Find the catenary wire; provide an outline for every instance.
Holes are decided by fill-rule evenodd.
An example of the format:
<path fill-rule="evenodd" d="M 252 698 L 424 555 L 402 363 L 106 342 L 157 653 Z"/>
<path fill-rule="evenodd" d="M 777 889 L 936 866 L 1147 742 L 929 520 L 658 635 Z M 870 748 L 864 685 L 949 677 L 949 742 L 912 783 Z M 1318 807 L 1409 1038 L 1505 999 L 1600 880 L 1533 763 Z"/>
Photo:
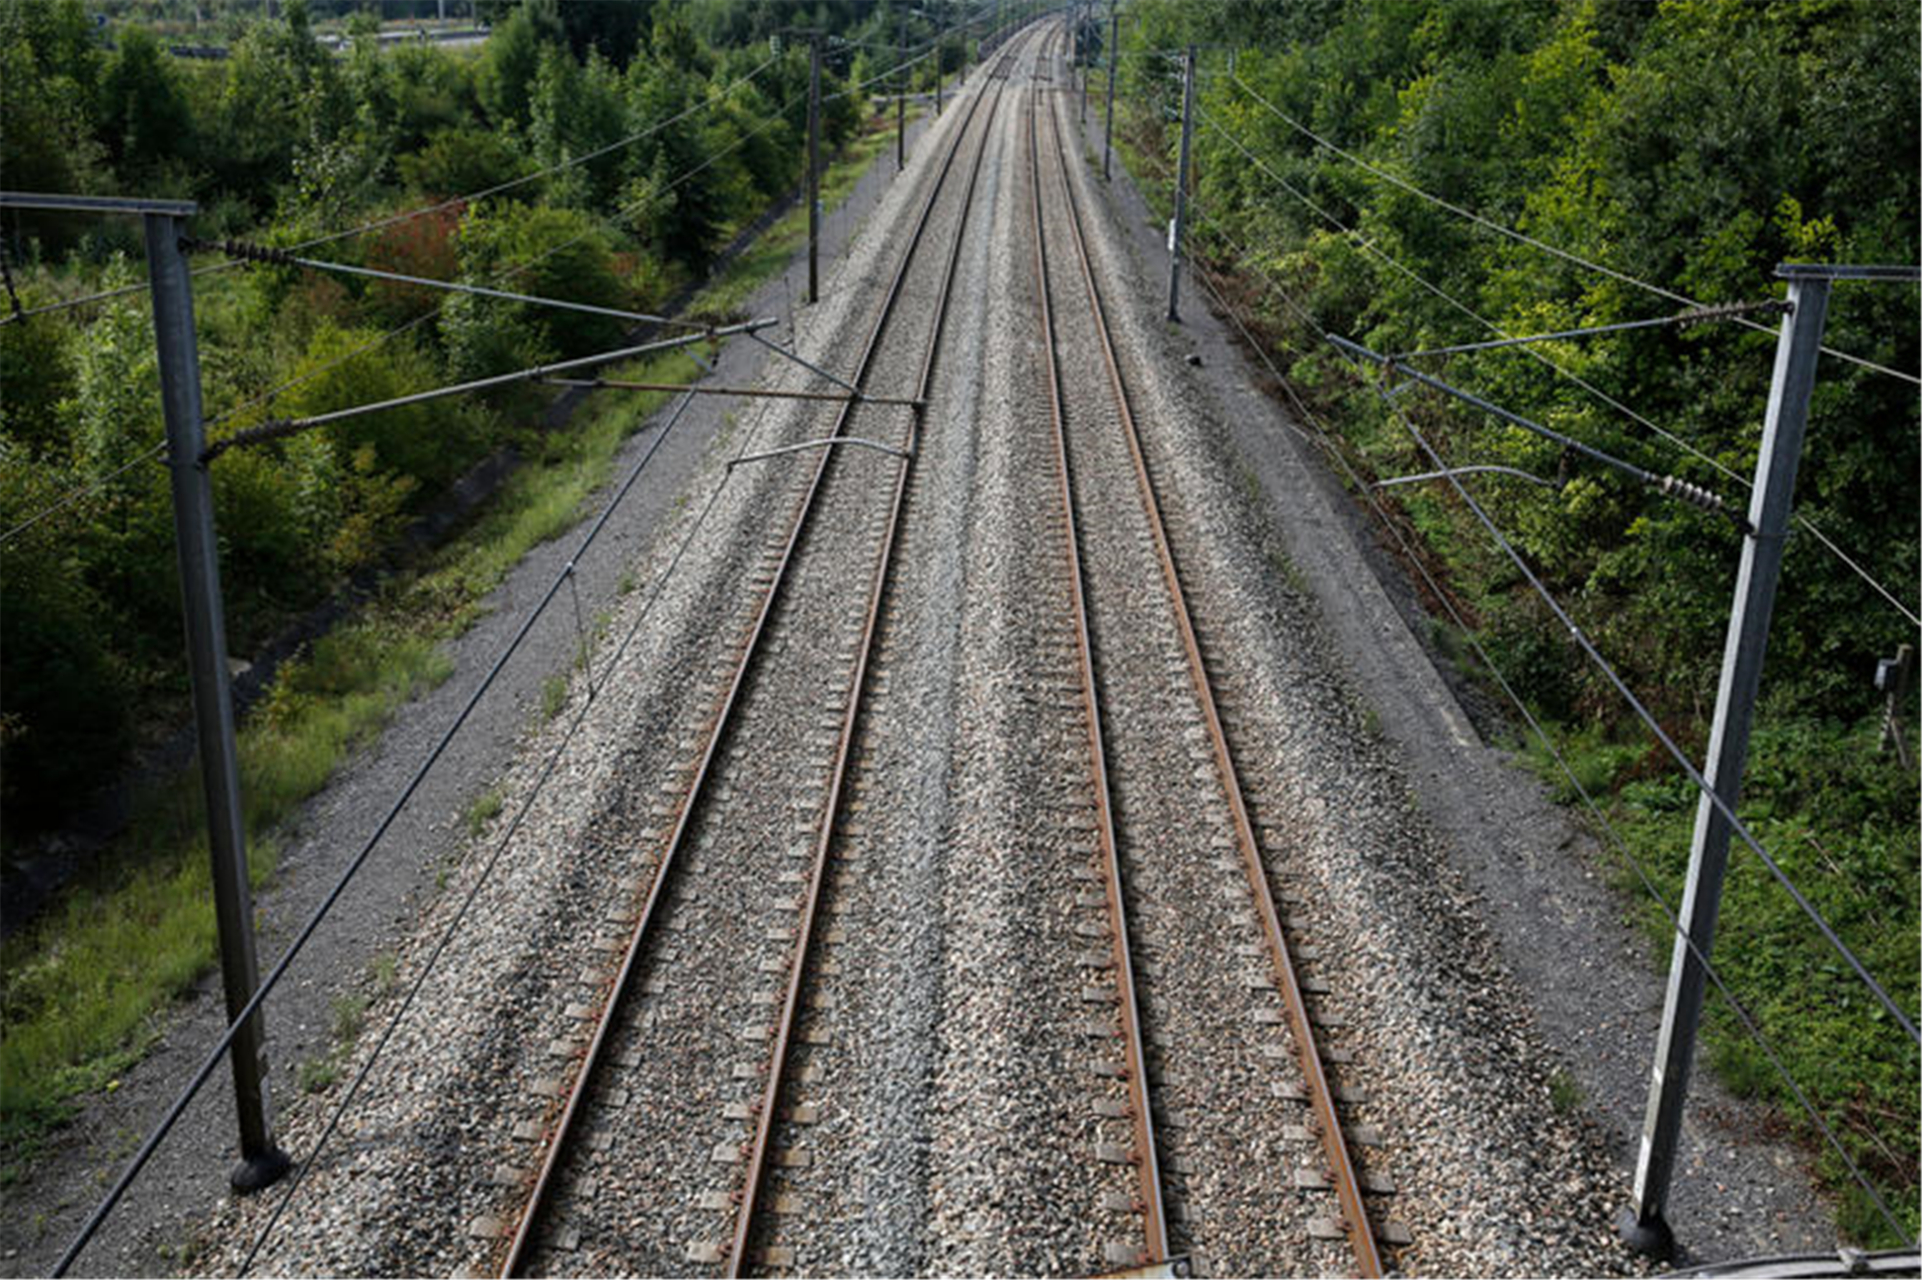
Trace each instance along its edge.
<path fill-rule="evenodd" d="M 1501 224 L 1428 192 L 1394 174 L 1372 164 L 1314 132 L 1274 106 L 1236 73 L 1229 77 L 1234 84 L 1293 129 L 1364 170 L 1420 198 L 1494 232 L 1577 265 L 1673 301 L 1698 308 L 1705 305 L 1688 296 L 1605 266 Z M 1825 354 L 1922 387 L 1922 377 L 1824 345 L 1819 349 Z M 1764 325 L 1738 318 L 1737 323 L 1760 332 L 1775 332 Z"/>
<path fill-rule="evenodd" d="M 148 282 L 144 281 L 89 294 L 80 297 L 42 304 L 17 310 L 0 318 L 0 326 L 21 322 L 32 316 L 60 311 L 101 302 L 138 293 L 146 294 L 149 290 Z"/>
<path fill-rule="evenodd" d="M 578 156 L 572 156 L 540 170 L 466 194 L 364 223 L 348 229 L 308 238 L 288 247 L 291 252 L 304 251 L 475 202 L 557 174 L 644 139 L 725 99 L 738 87 L 755 79 L 784 55 L 776 54 L 727 84 L 720 92 L 708 95 L 677 114 L 619 140 Z M 34 315 L 91 304 L 147 290 L 148 285 L 143 282 L 81 297 L 42 305 L 0 318 L 0 326 Z M 237 265 L 233 259 L 193 269 L 191 275 L 198 276 L 226 271 Z"/>
<path fill-rule="evenodd" d="M 120 476 L 165 452 L 167 443 L 163 440 L 146 449 L 134 458 L 104 475 L 75 488 L 60 498 L 0 534 L 0 548 L 46 519 L 104 488 Z"/>
<path fill-rule="evenodd" d="M 1513 335 L 1399 261 L 1353 227 L 1348 226 L 1284 178 L 1197 104 L 1198 119 L 1225 139 L 1273 181 L 1362 248 L 1416 284 L 1503 339 L 1513 340 Z M 1518 350 L 1706 465 L 1751 490 L 1752 481 L 1684 439 L 1601 390 L 1533 346 L 1519 346 Z M 1792 518 L 1916 629 L 1922 629 L 1922 614 L 1918 614 L 1801 513 Z M 1219 228 L 1221 221 L 1210 219 Z"/>
<path fill-rule="evenodd" d="M 1735 835 L 1754 852 L 1768 870 L 1912 1040 L 1922 1045 L 1922 1037 L 1915 1025 L 1797 887 L 1726 802 L 1715 791 L 1640 700 L 1538 578 L 1482 508 L 1453 475 L 1447 479 L 1536 592 L 1657 741 L 1677 763 L 1711 805 L 1723 815 Z M 1424 436 L 1397 404 L 1388 401 L 1389 408 L 1437 468 L 1446 466 Z M 1305 322 L 1325 340 L 1331 336 L 1296 304 Z"/>
<path fill-rule="evenodd" d="M 1372 489 L 1356 472 L 1334 441 L 1340 438 L 1310 409 L 1214 283 L 1213 273 L 1205 268 L 1196 275 L 1288 396 L 1320 433 L 1319 438 L 1297 428 L 1297 435 L 1322 449 L 1339 464 L 1353 487 L 1367 499 L 1378 521 L 1395 539 L 1404 559 L 1415 567 L 1458 630 L 1579 795 L 1590 814 L 1616 850 L 1634 870 L 1643 887 L 1694 956 L 1756 1044 L 1858 1184 L 1871 1196 L 1883 1218 L 1901 1234 L 1907 1233 L 1878 1190 L 1855 1163 L 1821 1112 L 1815 1107 L 1752 1016 L 1703 953 L 1645 867 L 1587 789 L 1550 736 L 1492 658 L 1455 605 L 1450 594 L 1442 589 Z M 1269 282 L 1292 305 L 1294 301 Z"/>
<path fill-rule="evenodd" d="M 254 250 L 249 246 L 228 243 L 206 245 L 210 248 L 223 248 L 237 256 L 247 256 L 242 250 L 257 252 L 266 260 L 316 271 L 350 275 L 505 301 L 522 303 L 662 326 L 675 326 L 698 331 L 708 327 L 700 322 L 539 296 L 508 292 L 455 281 L 448 281 L 344 263 L 313 259 L 273 250 Z"/>
<path fill-rule="evenodd" d="M 238 1271 L 248 1275 L 307 1176 L 319 1159 L 433 973 L 441 957 L 455 939 L 467 915 L 568 750 L 592 706 L 591 690 L 546 761 L 456 912 L 421 965 L 420 971 L 342 1096 L 330 1112 L 325 1126 L 261 1227 Z M 725 470 L 667 567 L 656 579 L 648 597 L 605 666 L 611 671 L 624 657 L 701 528 L 731 473 Z M 574 566 L 625 497 L 695 398 L 685 392 L 668 420 L 607 505 L 598 521 L 571 557 L 560 577 L 572 579 Z M 760 430 L 761 419 L 741 447 L 745 450 Z M 554 595 L 552 590 L 536 609 L 544 609 Z"/>

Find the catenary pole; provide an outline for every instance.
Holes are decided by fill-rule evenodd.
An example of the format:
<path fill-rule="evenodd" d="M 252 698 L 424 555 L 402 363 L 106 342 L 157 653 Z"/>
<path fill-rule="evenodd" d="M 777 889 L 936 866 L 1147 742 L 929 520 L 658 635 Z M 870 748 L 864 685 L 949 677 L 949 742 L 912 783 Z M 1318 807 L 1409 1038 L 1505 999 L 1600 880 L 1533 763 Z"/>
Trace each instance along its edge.
<path fill-rule="evenodd" d="M 1731 813 L 1739 802 L 1754 707 L 1759 687 L 1827 308 L 1830 279 L 1818 269 L 1777 268 L 1788 277 L 1789 312 L 1782 320 L 1749 513 L 1753 532 L 1743 544 L 1703 777 Z M 1705 793 L 1699 801 L 1636 1170 L 1633 1205 L 1621 1224 L 1625 1240 L 1640 1252 L 1666 1255 L 1673 1246 L 1673 1234 L 1666 1213 L 1707 977 L 1706 968 L 1717 924 L 1731 832 L 1726 814 Z"/>
<path fill-rule="evenodd" d="M 1088 77 L 1089 63 L 1085 48 L 1077 60 L 1080 89 L 1080 105 L 1079 122 L 1085 134 L 1088 108 Z M 1077 31 L 1083 30 L 1092 16 L 1091 5 L 1076 4 Z"/>
<path fill-rule="evenodd" d="M 247 862 L 210 478 L 202 459 L 204 432 L 190 268 L 181 246 L 185 220 L 174 213 L 143 214 L 190 672 L 207 821 L 224 993 L 229 1022 L 245 1011 L 259 980 Z M 289 1168 L 289 1159 L 274 1141 L 265 1052 L 264 1020 L 258 1010 L 233 1039 L 230 1052 L 240 1136 L 240 1162 L 230 1173 L 231 1186 L 244 1193 L 271 1185 Z"/>
<path fill-rule="evenodd" d="M 906 17 L 904 9 L 897 18 L 898 61 L 901 65 L 897 87 L 897 172 L 903 171 L 905 164 L 905 100 L 909 73 L 906 66 L 907 57 Z"/>
<path fill-rule="evenodd" d="M 819 33 L 810 34 L 810 71 L 807 128 L 808 275 L 808 300 L 810 304 L 819 300 L 818 262 L 820 210 L 819 191 L 820 163 L 819 159 L 821 42 Z"/>
<path fill-rule="evenodd" d="M 1167 318 L 1179 323 L 1178 297 L 1185 215 L 1187 176 L 1189 167 L 1194 109 L 1194 90 L 1196 59 L 1196 48 L 1191 44 L 1186 51 L 1184 66 L 1184 87 L 1182 125 L 1178 163 L 1175 177 L 1174 214 L 1169 235 L 1170 267 Z"/>
<path fill-rule="evenodd" d="M 1114 106 L 1119 47 L 1118 42 L 1118 0 L 1109 0 L 1110 12 L 1110 35 L 1107 53 L 1108 68 L 1106 113 L 1104 125 L 1103 170 L 1104 180 L 1111 180 L 1111 164 Z"/>

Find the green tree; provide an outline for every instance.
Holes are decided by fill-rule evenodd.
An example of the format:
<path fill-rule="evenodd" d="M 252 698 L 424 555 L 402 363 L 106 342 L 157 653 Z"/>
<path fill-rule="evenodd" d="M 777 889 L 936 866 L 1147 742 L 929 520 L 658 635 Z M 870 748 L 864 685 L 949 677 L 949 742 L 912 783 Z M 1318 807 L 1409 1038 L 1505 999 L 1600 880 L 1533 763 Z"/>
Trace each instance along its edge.
<path fill-rule="evenodd" d="M 8 188 L 89 194 L 111 188 L 104 170 L 104 154 L 94 136 L 93 114 L 98 58 L 79 0 L 61 0 L 57 3 L 0 4 L 0 164 Z M 12 210 L 5 217 L 12 241 L 42 237 L 55 249 L 65 248 L 79 237 L 73 220 Z"/>
<path fill-rule="evenodd" d="M 125 187 L 150 186 L 155 177 L 172 169 L 184 184 L 188 166 L 196 156 L 194 122 L 180 77 L 174 71 L 173 61 L 147 27 L 124 23 L 117 36 L 118 45 L 101 71 L 96 96 L 97 134 Z"/>
<path fill-rule="evenodd" d="M 565 38 L 553 0 L 527 0 L 493 30 L 483 50 L 477 75 L 477 90 L 481 103 L 496 127 L 525 128 L 530 118 L 532 92 L 539 70 L 543 46 L 559 43 Z"/>

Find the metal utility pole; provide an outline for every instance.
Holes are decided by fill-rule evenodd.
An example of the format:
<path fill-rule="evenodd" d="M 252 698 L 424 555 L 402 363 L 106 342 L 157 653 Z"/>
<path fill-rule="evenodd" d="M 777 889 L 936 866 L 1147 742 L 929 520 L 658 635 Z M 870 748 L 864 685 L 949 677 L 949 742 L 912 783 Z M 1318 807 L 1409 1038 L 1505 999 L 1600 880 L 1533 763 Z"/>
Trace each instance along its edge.
<path fill-rule="evenodd" d="M 1067 52 L 1068 64 L 1069 87 L 1072 91 L 1074 68 L 1078 60 L 1079 30 L 1075 17 L 1075 7 L 1071 2 L 1066 12 L 1069 39 Z"/>
<path fill-rule="evenodd" d="M 1118 0 L 1110 0 L 1110 35 L 1107 53 L 1108 69 L 1106 115 L 1104 125 L 1103 180 L 1111 180 L 1111 161 L 1114 106 L 1119 47 L 1118 42 Z"/>
<path fill-rule="evenodd" d="M 1186 51 L 1184 67 L 1184 100 L 1178 164 L 1175 176 L 1174 214 L 1169 233 L 1170 272 L 1167 319 L 1179 323 L 1178 290 L 1185 223 L 1185 196 L 1191 146 L 1196 55 L 1195 46 L 1189 45 Z"/>
<path fill-rule="evenodd" d="M 205 442 L 190 271 L 179 243 L 186 232 L 183 213 L 148 211 L 143 213 L 191 680 L 206 810 L 225 999 L 230 1023 L 246 1008 L 259 982 L 241 805 L 235 734 L 209 473 L 200 459 Z M 245 1192 L 268 1186 L 288 1170 L 289 1158 L 274 1142 L 264 1047 L 264 1021 L 258 1009 L 234 1037 L 230 1051 L 240 1131 L 241 1162 L 229 1176 L 234 1189 Z"/>
<path fill-rule="evenodd" d="M 903 170 L 905 165 L 905 102 L 909 73 L 906 67 L 906 32 L 905 11 L 897 19 L 898 62 L 900 67 L 897 73 L 897 173 Z"/>
<path fill-rule="evenodd" d="M 818 258 L 820 213 L 819 190 L 820 161 L 819 157 L 821 43 L 819 33 L 810 33 L 810 71 L 807 128 L 807 166 L 806 197 L 808 204 L 808 304 L 818 301 Z"/>
<path fill-rule="evenodd" d="M 1088 99 L 1088 64 L 1085 55 L 1080 59 L 1078 69 L 1080 80 L 1081 101 L 1080 106 L 1080 123 L 1085 131 L 1087 121 Z M 1091 11 L 1077 5 L 1077 31 L 1081 30 L 1091 15 Z"/>
<path fill-rule="evenodd" d="M 1828 302 L 1830 282 L 1842 268 L 1784 266 L 1776 274 L 1788 279 L 1789 313 L 1782 322 L 1749 513 L 1754 532 L 1743 544 L 1704 775 L 1715 796 L 1733 813 L 1740 796 L 1754 706 L 1758 691 Z M 1640 1252 L 1667 1255 L 1674 1236 L 1665 1217 L 1707 976 L 1706 967 L 1716 928 L 1731 833 L 1728 817 L 1704 794 L 1699 801 L 1635 1179 L 1633 1207 L 1621 1223 L 1624 1240 Z"/>
<path fill-rule="evenodd" d="M 936 25 L 936 37 L 933 51 L 935 62 L 936 80 L 935 84 L 936 114 L 937 119 L 943 111 L 942 92 L 946 28 L 944 12 L 937 6 L 935 19 Z"/>
<path fill-rule="evenodd" d="M 233 1024 L 255 995 L 258 971 L 240 799 L 240 788 L 209 475 L 203 462 L 204 432 L 190 271 L 181 246 L 186 218 L 198 211 L 194 202 L 0 191 L 0 209 L 34 209 L 143 217 L 192 691 L 207 818 L 214 896 L 228 1022 Z M 236 1032 L 230 1048 L 240 1135 L 241 1163 L 229 1174 L 232 1187 L 245 1193 L 277 1181 L 291 1163 L 273 1139 L 261 1012 L 257 1010 Z"/>

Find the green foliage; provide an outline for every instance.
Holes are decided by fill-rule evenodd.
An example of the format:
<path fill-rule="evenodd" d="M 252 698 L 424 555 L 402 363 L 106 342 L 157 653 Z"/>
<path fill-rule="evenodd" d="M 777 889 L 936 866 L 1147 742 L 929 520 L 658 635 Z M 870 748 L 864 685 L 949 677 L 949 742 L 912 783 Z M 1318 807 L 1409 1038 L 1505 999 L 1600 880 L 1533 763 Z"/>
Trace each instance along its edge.
<path fill-rule="evenodd" d="M 301 0 L 287 0 L 284 23 L 251 27 L 232 47 L 204 161 L 220 185 L 259 199 L 291 175 L 295 154 L 304 142 L 309 150 L 327 147 L 354 114 L 334 58 L 313 39 Z"/>
<path fill-rule="evenodd" d="M 88 193 L 106 190 L 105 157 L 94 136 L 93 115 L 99 58 L 91 39 L 90 24 L 78 0 L 0 5 L 0 120 L 0 169 L 12 189 Z M 56 247 L 65 247 L 79 240 L 72 223 L 46 215 L 10 213 L 6 228 L 10 242 L 23 230 L 43 238 Z"/>
<path fill-rule="evenodd" d="M 67 452 L 60 405 L 74 395 L 76 383 L 75 354 L 71 329 L 58 323 L 17 323 L 0 326 L 0 414 L 0 439 L 14 443 L 40 458 L 55 462 L 65 460 Z M 30 288 L 22 292 L 22 305 L 30 307 L 52 300 L 40 291 Z"/>
<path fill-rule="evenodd" d="M 1239 46 L 1234 73 L 1207 52 L 1195 144 L 1201 253 L 1243 276 L 1284 372 L 1343 434 L 1364 475 L 1430 471 L 1434 463 L 1358 374 L 1331 357 L 1318 329 L 1396 351 L 1661 316 L 1677 304 L 1486 229 L 1397 184 L 1396 179 L 1617 271 L 1716 304 L 1780 297 L 1777 262 L 1914 262 L 1918 233 L 1918 171 L 1863 159 L 1918 153 L 1916 25 L 1872 0 L 1674 0 L 1657 6 L 1593 0 L 1355 0 L 1343 4 L 1137 0 L 1136 50 L 1218 42 Z M 1903 618 L 1811 535 L 1792 536 L 1770 639 L 1772 729 L 1759 735 L 1744 807 L 1763 838 L 1913 1010 L 1917 895 L 1914 784 L 1872 757 L 1874 660 L 1914 637 Z M 1410 391 L 1396 402 L 1448 463 L 1501 463 L 1548 478 L 1548 488 L 1477 476 L 1472 491 L 1547 585 L 1686 750 L 1699 751 L 1713 701 L 1740 539 L 1727 521 L 1661 497 L 1538 438 L 1434 396 Z M 1660 474 L 1676 474 L 1745 507 L 1772 371 L 1774 336 L 1723 324 L 1622 332 L 1533 348 L 1460 355 L 1434 365 L 1452 383 Z M 1578 778 L 1615 816 L 1672 897 L 1695 806 L 1612 689 L 1450 489 L 1412 486 L 1387 491 L 1502 671 L 1541 716 L 1585 727 L 1567 742 Z M 1738 850 L 1716 956 L 1797 1074 L 1914 1227 L 1917 1067 L 1776 884 Z M 1918 405 L 1912 386 L 1839 361 L 1822 362 L 1795 508 L 1909 601 L 1922 570 Z M 1913 288 L 1836 288 L 1825 341 L 1900 370 L 1922 365 L 1922 300 Z M 1150 195 L 1165 189 L 1178 80 L 1164 58 L 1128 57 L 1124 147 Z M 1709 1049 L 1731 1083 L 1784 1102 L 1773 1072 L 1724 1012 Z M 1844 1187 L 1843 1226 L 1865 1239 L 1883 1232 Z M 1347 150 L 1372 170 L 1319 145 L 1277 111 Z"/>
<path fill-rule="evenodd" d="M 96 116 L 102 144 L 123 183 L 130 185 L 144 183 L 150 187 L 170 155 L 192 151 L 194 123 L 185 92 L 171 58 L 151 32 L 140 26 L 128 26 L 119 33 L 118 44 L 101 71 L 97 92 Z"/>
<path fill-rule="evenodd" d="M 1727 0 L 1685 0 L 1633 15 L 1600 1 L 1378 0 L 1336 7 L 1143 2 L 1138 44 L 1254 39 L 1235 66 L 1204 81 L 1196 153 L 1204 245 L 1263 270 L 1293 298 L 1264 301 L 1265 323 L 1301 351 L 1292 372 L 1330 404 L 1345 399 L 1352 440 L 1379 474 L 1430 467 L 1401 426 L 1323 375 L 1328 360 L 1297 314 L 1386 351 L 1445 345 L 1491 336 L 1464 306 L 1513 334 L 1643 318 L 1673 305 L 1472 224 L 1316 145 L 1256 100 L 1260 97 L 1389 174 L 1619 270 L 1716 303 L 1769 297 L 1778 260 L 1907 261 L 1917 239 L 1915 171 L 1862 165 L 1862 154 L 1911 154 L 1919 148 L 1912 89 L 1917 34 L 1871 3 L 1752 6 Z M 1735 549 L 1729 526 L 1454 404 L 1413 396 L 1403 401 L 1446 458 L 1518 466 L 1558 481 L 1552 491 L 1489 480 L 1477 494 L 1585 627 L 1661 711 L 1697 714 L 1711 700 Z M 1455 358 L 1449 380 L 1646 467 L 1716 489 L 1739 508 L 1751 473 L 1771 368 L 1772 337 L 1726 325 L 1620 333 L 1537 350 L 1707 456 L 1705 462 L 1515 351 Z M 1796 508 L 1888 582 L 1913 583 L 1921 569 L 1915 399 L 1899 381 L 1825 361 Z M 1860 715 L 1872 700 L 1865 674 L 1902 639 L 1903 621 L 1811 538 L 1795 538 L 1770 656 L 1799 674 L 1781 695 L 1814 714 Z M 1525 594 L 1462 506 L 1396 491 L 1491 625 L 1490 635 L 1552 714 L 1614 706 L 1611 691 L 1545 639 L 1528 641 Z M 1827 341 L 1899 368 L 1918 364 L 1918 297 L 1912 289 L 1837 289 Z M 1176 97 L 1164 59 L 1125 59 L 1136 101 L 1151 108 Z M 1167 156 L 1172 132 L 1152 109 L 1136 113 L 1130 140 L 1148 156 Z"/>
<path fill-rule="evenodd" d="M 626 309 L 666 307 L 726 240 L 799 178 L 800 109 L 764 125 L 805 88 L 806 57 L 791 52 L 750 86 L 719 90 L 766 59 L 766 46 L 719 50 L 672 6 L 529 3 L 502 14 L 483 54 L 472 59 L 423 46 L 378 47 L 365 20 L 345 57 L 316 38 L 307 4 L 284 0 L 278 20 L 231 19 L 226 61 L 172 60 L 144 10 L 99 37 L 78 0 L 0 3 L 0 163 L 12 188 L 193 196 L 201 205 L 192 232 L 286 245 L 366 222 L 377 226 L 312 249 L 313 257 Z M 512 438 L 528 460 L 446 561 L 418 580 L 400 573 L 366 620 L 335 631 L 287 669 L 242 730 L 243 797 L 259 877 L 272 865 L 268 828 L 314 792 L 401 699 L 447 674 L 436 642 L 474 617 L 481 597 L 533 545 L 570 527 L 620 444 L 662 397 L 622 396 L 590 401 L 562 433 L 535 427 L 547 393 L 526 385 L 512 394 L 444 400 L 355 417 L 222 455 L 211 466 L 231 648 L 243 656 L 356 570 L 387 557 L 401 523 L 488 449 Z M 181 722 L 184 689 L 171 511 L 165 467 L 142 457 L 162 439 L 151 323 L 138 296 L 0 327 L 0 528 L 10 529 L 79 491 L 78 499 L 0 546 L 0 801 L 9 845 L 44 832 L 141 740 Z M 170 784 L 142 805 L 131 835 L 36 927 L 7 943 L 0 1043 L 0 1135 L 11 1161 L 83 1091 L 103 1085 L 148 1043 L 156 1009 L 203 973 L 214 945 L 196 787 Z M 276 417 L 328 412 L 618 344 L 621 322 L 304 269 L 260 265 L 197 275 L 195 295 L 203 392 L 216 438 Z M 8 213 L 0 232 L 27 306 L 134 283 L 142 238 L 137 220 Z M 677 354 L 613 373 L 681 379 L 694 366 Z M 461 200 L 546 165 L 568 167 L 505 193 Z M 830 143 L 851 129 L 852 103 L 829 118 Z M 570 162 L 644 131 L 651 141 Z"/>
<path fill-rule="evenodd" d="M 618 309 L 626 303 L 606 235 L 598 221 L 576 210 L 548 207 L 494 211 L 476 206 L 462 221 L 457 240 L 463 274 L 471 280 L 506 281 L 497 286 L 536 296 L 551 297 Z M 535 335 L 535 343 L 562 356 L 582 355 L 617 345 L 622 329 L 616 320 L 584 313 L 485 301 L 479 308 L 511 308 L 522 318 L 518 325 Z"/>
<path fill-rule="evenodd" d="M 1918 1101 L 1914 1048 L 1753 853 L 1738 843 L 1731 857 L 1714 957 L 1719 974 L 1746 1006 L 1791 1074 L 1814 1097 L 1824 1117 L 1905 1220 L 1911 1238 L 1916 1228 Z M 1746 825 L 1912 1017 L 1920 996 L 1914 944 L 1922 876 L 1914 825 L 1919 797 L 1915 775 L 1877 751 L 1875 727 L 1853 729 L 1811 721 L 1765 722 L 1755 734 L 1741 811 Z M 1669 902 L 1678 901 L 1696 808 L 1691 784 L 1667 775 L 1622 785 L 1617 805 L 1632 855 L 1646 867 Z M 1708 1016 L 1710 1050 L 1734 1089 L 1773 1101 L 1813 1142 L 1814 1126 L 1724 1002 L 1715 1001 Z M 1823 1149 L 1820 1165 L 1844 1192 L 1844 1223 L 1859 1240 L 1893 1243 L 1893 1238 L 1831 1153 Z M 1643 912 L 1653 946 L 1666 951 L 1673 926 L 1650 904 Z"/>
<path fill-rule="evenodd" d="M 537 76 L 543 48 L 563 38 L 555 3 L 523 3 L 491 34 L 481 57 L 477 85 L 479 100 L 496 128 L 524 128 L 529 122 L 533 88 Z"/>
<path fill-rule="evenodd" d="M 399 171 L 409 188 L 425 196 L 439 198 L 490 189 L 531 173 L 533 165 L 505 139 L 490 130 L 450 127 L 436 130 L 422 147 L 398 156 Z"/>
<path fill-rule="evenodd" d="M 58 811 L 63 798 L 85 790 L 96 760 L 113 758 L 125 745 L 130 725 L 125 697 L 126 679 L 111 653 L 110 640 L 93 622 L 107 612 L 105 603 L 83 576 L 73 544 L 56 528 L 43 522 L 10 540 L 0 561 L 0 686 L 8 695 L 0 712 L 0 799 L 11 827 L 31 826 Z M 72 474 L 28 459 L 22 447 L 0 437 L 0 525 L 10 528 L 54 502 L 73 479 Z"/>

